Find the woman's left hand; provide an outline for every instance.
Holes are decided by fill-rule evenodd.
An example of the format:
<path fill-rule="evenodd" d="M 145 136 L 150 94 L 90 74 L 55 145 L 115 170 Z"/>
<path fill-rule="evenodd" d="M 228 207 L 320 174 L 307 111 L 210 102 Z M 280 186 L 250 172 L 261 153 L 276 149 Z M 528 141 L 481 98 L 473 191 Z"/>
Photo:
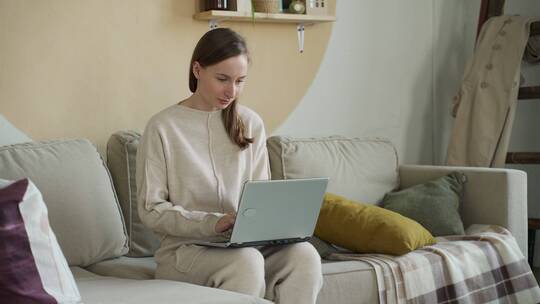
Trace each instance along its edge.
<path fill-rule="evenodd" d="M 226 231 L 230 229 L 234 226 L 236 215 L 236 213 L 232 212 L 234 213 L 228 213 L 221 217 L 217 222 L 215 226 L 215 230 L 217 233 L 221 233 Z"/>

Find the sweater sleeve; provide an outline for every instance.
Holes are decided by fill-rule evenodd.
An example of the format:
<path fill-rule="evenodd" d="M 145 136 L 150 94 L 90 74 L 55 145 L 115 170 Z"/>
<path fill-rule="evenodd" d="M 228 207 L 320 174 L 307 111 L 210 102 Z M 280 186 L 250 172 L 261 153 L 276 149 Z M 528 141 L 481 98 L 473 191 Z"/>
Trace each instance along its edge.
<path fill-rule="evenodd" d="M 139 216 L 144 225 L 156 232 L 176 236 L 198 239 L 219 235 L 215 231 L 215 226 L 218 219 L 225 214 L 188 210 L 178 204 L 174 204 L 169 201 L 168 183 L 165 156 L 162 139 L 159 133 L 151 127 L 147 127 L 141 140 L 137 154 L 137 168 L 136 172 L 138 207 Z"/>

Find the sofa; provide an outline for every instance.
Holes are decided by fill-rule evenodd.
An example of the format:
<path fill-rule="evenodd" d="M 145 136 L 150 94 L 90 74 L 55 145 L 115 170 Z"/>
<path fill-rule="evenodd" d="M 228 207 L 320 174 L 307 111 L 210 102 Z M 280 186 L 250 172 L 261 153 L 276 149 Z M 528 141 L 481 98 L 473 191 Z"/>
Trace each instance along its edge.
<path fill-rule="evenodd" d="M 31 142 L 0 147 L 0 178 L 13 180 L 25 177 L 30 178 L 40 190 L 49 211 L 49 220 L 75 279 L 84 303 L 270 303 L 265 300 L 232 292 L 185 283 L 153 279 L 156 265 L 152 255 L 160 242 L 154 234 L 141 224 L 136 212 L 135 157 L 140 134 L 134 131 L 121 131 L 112 135 L 108 143 L 106 163 L 88 140 L 80 139 Z M 389 141 L 378 139 L 361 139 L 338 137 L 301 139 L 273 136 L 267 140 L 272 179 L 288 179 L 326 175 L 330 180 L 327 190 L 354 200 L 376 204 L 389 192 L 425 182 L 456 170 L 463 172 L 468 178 L 460 208 L 460 213 L 465 226 L 472 224 L 495 224 L 508 228 L 515 237 L 523 255 L 527 255 L 527 226 L 526 174 L 519 170 L 408 165 L 400 165 L 396 149 Z M 375 273 L 371 266 L 360 261 L 332 261 L 321 258 L 324 282 L 317 304 L 377 303 L 378 299 Z M 323 257 L 336 248 L 314 237 L 311 241 Z"/>

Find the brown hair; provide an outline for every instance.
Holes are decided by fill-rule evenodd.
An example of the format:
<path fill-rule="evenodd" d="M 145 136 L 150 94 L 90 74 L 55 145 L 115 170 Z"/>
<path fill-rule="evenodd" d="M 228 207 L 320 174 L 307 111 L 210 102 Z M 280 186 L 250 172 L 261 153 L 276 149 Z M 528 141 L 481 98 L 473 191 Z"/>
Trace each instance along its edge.
<path fill-rule="evenodd" d="M 229 58 L 241 55 L 246 55 L 249 61 L 249 55 L 244 38 L 234 31 L 227 28 L 216 28 L 205 33 L 198 42 L 195 48 L 191 59 L 189 73 L 189 90 L 194 93 L 196 91 L 198 81 L 193 72 L 193 65 L 196 60 L 202 67 L 211 66 Z M 253 143 L 253 138 L 249 138 L 245 136 L 245 126 L 236 109 L 237 103 L 236 98 L 229 106 L 222 111 L 222 119 L 227 133 L 230 139 L 242 149 L 245 149 L 251 143 Z"/>

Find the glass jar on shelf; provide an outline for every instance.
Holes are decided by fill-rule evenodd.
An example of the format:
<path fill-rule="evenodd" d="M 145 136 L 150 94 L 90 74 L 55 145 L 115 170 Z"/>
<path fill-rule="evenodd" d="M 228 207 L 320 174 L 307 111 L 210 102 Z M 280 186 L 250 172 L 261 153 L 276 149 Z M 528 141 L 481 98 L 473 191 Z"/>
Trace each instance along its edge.
<path fill-rule="evenodd" d="M 216 10 L 221 10 L 236 11 L 237 9 L 237 1 L 235 0 L 201 0 L 200 3 L 201 11 Z"/>

